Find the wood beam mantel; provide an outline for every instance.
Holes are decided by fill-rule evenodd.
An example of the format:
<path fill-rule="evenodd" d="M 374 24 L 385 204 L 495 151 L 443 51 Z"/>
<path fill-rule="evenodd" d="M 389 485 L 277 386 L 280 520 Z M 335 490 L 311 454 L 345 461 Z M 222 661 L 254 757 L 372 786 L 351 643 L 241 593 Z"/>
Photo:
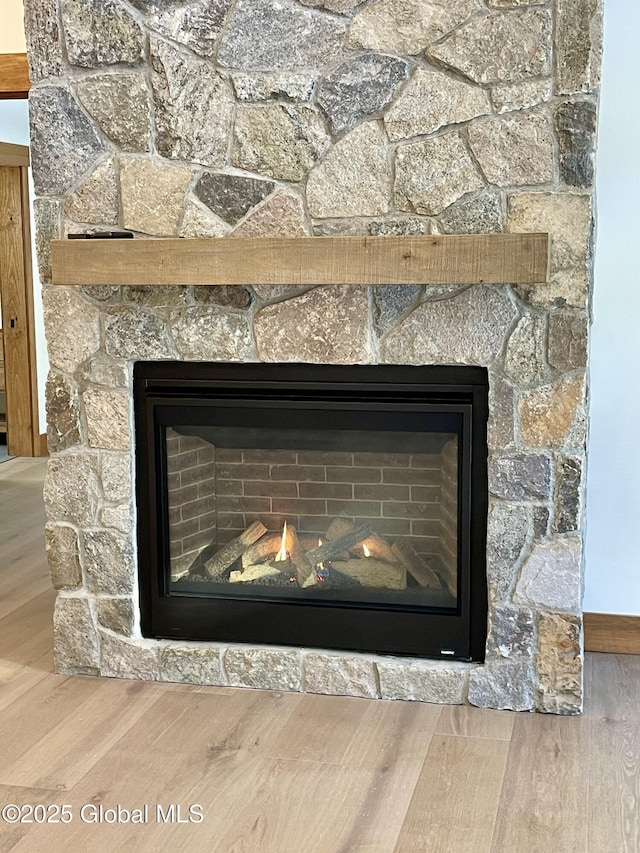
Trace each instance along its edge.
<path fill-rule="evenodd" d="M 27 57 L 27 53 L 19 53 L 15 54 L 0 54 L 0 99 L 22 99 L 27 98 L 31 85 Z"/>
<path fill-rule="evenodd" d="M 548 272 L 548 234 L 491 234 L 384 237 L 198 238 L 57 240 L 52 242 L 53 283 L 59 285 L 241 285 L 264 284 L 299 285 L 327 285 L 535 283 L 546 282 Z"/>

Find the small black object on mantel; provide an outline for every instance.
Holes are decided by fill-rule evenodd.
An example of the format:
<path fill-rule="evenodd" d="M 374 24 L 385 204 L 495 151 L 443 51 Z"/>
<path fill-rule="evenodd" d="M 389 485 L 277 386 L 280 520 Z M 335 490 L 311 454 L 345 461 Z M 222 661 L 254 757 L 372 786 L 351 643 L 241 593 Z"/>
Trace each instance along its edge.
<path fill-rule="evenodd" d="M 105 231 L 107 232 L 84 233 L 71 233 L 67 235 L 68 239 L 133 239 L 133 233 L 124 231 Z"/>

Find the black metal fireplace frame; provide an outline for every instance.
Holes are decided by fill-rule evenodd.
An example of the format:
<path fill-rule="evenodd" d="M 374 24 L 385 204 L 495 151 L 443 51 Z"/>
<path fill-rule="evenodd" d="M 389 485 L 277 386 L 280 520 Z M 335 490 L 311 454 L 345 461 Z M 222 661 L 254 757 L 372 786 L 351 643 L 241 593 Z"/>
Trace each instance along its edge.
<path fill-rule="evenodd" d="M 142 633 L 145 637 L 326 648 L 460 660 L 484 660 L 487 629 L 486 528 L 488 503 L 487 462 L 488 375 L 485 368 L 467 366 L 338 365 L 177 362 L 137 362 L 134 366 L 137 531 L 139 595 Z M 177 594 L 170 589 L 168 559 L 168 523 L 165 456 L 163 434 L 170 408 L 196 412 L 214 401 L 219 410 L 228 407 L 281 407 L 300 401 L 336 411 L 356 410 L 360 407 L 395 406 L 407 412 L 438 408 L 462 413 L 464 424 L 458 457 L 465 473 L 459 485 L 459 528 L 458 607 L 454 609 L 308 600 L 278 600 L 228 594 L 222 596 Z"/>

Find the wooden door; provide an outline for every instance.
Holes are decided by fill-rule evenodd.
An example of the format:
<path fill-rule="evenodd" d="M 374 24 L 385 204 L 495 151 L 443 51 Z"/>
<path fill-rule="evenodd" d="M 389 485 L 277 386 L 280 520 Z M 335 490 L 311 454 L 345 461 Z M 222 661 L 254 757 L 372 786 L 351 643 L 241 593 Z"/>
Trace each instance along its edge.
<path fill-rule="evenodd" d="M 37 396 L 33 296 L 27 166 L 22 162 L 18 165 L 5 165 L 20 156 L 28 158 L 28 148 L 21 153 L 15 150 L 23 146 L 0 145 L 0 294 L 5 355 L 5 371 L 8 451 L 11 455 L 26 456 L 40 455 L 40 445 Z"/>

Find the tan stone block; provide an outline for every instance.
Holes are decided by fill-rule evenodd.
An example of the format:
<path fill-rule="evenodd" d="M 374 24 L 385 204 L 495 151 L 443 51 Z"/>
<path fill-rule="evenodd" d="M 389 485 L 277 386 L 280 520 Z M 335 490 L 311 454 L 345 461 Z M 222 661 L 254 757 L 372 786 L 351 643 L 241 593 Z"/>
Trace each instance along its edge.
<path fill-rule="evenodd" d="M 494 85 L 491 90 L 491 99 L 495 109 L 498 114 L 527 109 L 549 101 L 552 93 L 552 83 L 551 78 L 543 78 L 538 80 L 526 80 L 515 83 Z"/>
<path fill-rule="evenodd" d="M 117 225 L 118 219 L 118 194 L 114 160 L 109 159 L 97 165 L 89 176 L 65 202 L 65 215 L 77 222 L 91 224 Z"/>
<path fill-rule="evenodd" d="M 232 152 L 232 164 L 245 170 L 287 181 L 300 181 L 317 161 L 328 146 L 330 141 L 321 117 L 313 108 L 306 106 L 274 103 L 262 105 L 242 105 L 238 106 L 234 128 L 234 142 Z"/>
<path fill-rule="evenodd" d="M 523 9 L 498 12 L 473 18 L 429 51 L 430 55 L 463 72 L 466 77 L 481 83 L 506 83 L 549 75 L 551 70 L 552 42 L 551 38 L 552 22 L 549 9 Z"/>
<path fill-rule="evenodd" d="M 120 164 L 120 179 L 124 228 L 156 236 L 171 236 L 177 234 L 185 202 L 186 192 L 192 177 L 191 170 L 184 166 L 165 163 L 148 158 L 123 157 Z"/>
<path fill-rule="evenodd" d="M 585 377 L 580 375 L 557 381 L 523 393 L 519 406 L 520 434 L 523 445 L 531 447 L 560 447 L 569 440 L 572 428 L 579 413 L 579 409 L 585 398 Z"/>
<path fill-rule="evenodd" d="M 466 194 L 484 187 L 484 181 L 479 173 L 458 133 L 453 132 L 435 138 L 399 145 L 396 154 L 396 177 L 394 189 L 395 205 L 400 210 L 429 215 L 436 215 Z"/>
<path fill-rule="evenodd" d="M 346 286 L 318 287 L 292 299 L 267 306 L 259 311 L 254 320 L 254 330 L 259 357 L 263 361 L 297 361 L 317 363 L 361 363 L 369 361 L 368 310 L 368 293 L 366 287 Z"/>
<path fill-rule="evenodd" d="M 421 52 L 430 44 L 458 26 L 474 12 L 481 8 L 480 0 L 376 0 L 357 11 L 349 31 L 348 37 L 350 46 L 354 47 L 391 53 L 412 55 Z"/>
<path fill-rule="evenodd" d="M 231 227 L 200 203 L 192 199 L 188 199 L 186 205 L 183 218 L 177 236 L 188 238 L 206 238 L 227 236 Z"/>
<path fill-rule="evenodd" d="M 432 133 L 444 126 L 460 123 L 490 112 L 490 105 L 487 95 L 481 88 L 453 78 L 437 71 L 418 68 L 407 85 L 384 116 L 384 122 L 390 139 L 394 141 L 418 135 L 424 135 Z"/>
<path fill-rule="evenodd" d="M 100 330 L 98 310 L 81 297 L 75 288 L 46 287 L 43 292 L 44 315 L 50 364 L 69 374 L 73 374 L 82 363 L 97 352 L 100 347 Z"/>
<path fill-rule="evenodd" d="M 544 712 L 560 714 L 579 714 L 582 709 L 583 685 L 583 666 L 581 642 L 581 617 L 555 613 L 541 613 L 538 624 L 539 646 L 537 660 L 537 671 L 539 682 L 539 696 L 538 709 Z"/>
<path fill-rule="evenodd" d="M 87 439 L 90 446 L 118 450 L 127 450 L 130 446 L 129 407 L 129 399 L 126 393 L 112 390 L 93 388 L 87 388 L 82 396 L 87 423 Z"/>
<path fill-rule="evenodd" d="M 553 271 L 585 266 L 588 257 L 589 243 L 592 215 L 592 203 L 590 195 L 567 192 L 527 192 L 510 194 L 508 200 L 507 231 L 514 233 L 549 231 L 551 238 L 551 267 Z"/>
<path fill-rule="evenodd" d="M 509 339 L 505 354 L 505 372 L 510 379 L 523 384 L 533 384 L 542 381 L 545 377 L 546 370 L 545 355 L 545 336 L 546 326 L 543 316 L 528 314 L 521 318 Z"/>
<path fill-rule="evenodd" d="M 553 179 L 553 138 L 551 122 L 546 115 L 539 113 L 529 113 L 500 118 L 493 118 L 475 122 L 469 127 L 469 144 L 487 179 L 491 183 L 501 187 L 547 183 Z"/>
<path fill-rule="evenodd" d="M 301 236 L 308 234 L 304 210 L 301 199 L 297 196 L 284 193 L 278 193 L 249 215 L 245 221 L 233 231 L 232 236 L 237 237 Z"/>
<path fill-rule="evenodd" d="M 323 161 L 310 171 L 307 186 L 307 198 L 310 215 L 320 218 L 376 215 L 389 211 L 391 187 L 391 167 L 388 159 L 386 137 L 377 122 L 364 122 L 346 135 L 327 153 Z"/>

